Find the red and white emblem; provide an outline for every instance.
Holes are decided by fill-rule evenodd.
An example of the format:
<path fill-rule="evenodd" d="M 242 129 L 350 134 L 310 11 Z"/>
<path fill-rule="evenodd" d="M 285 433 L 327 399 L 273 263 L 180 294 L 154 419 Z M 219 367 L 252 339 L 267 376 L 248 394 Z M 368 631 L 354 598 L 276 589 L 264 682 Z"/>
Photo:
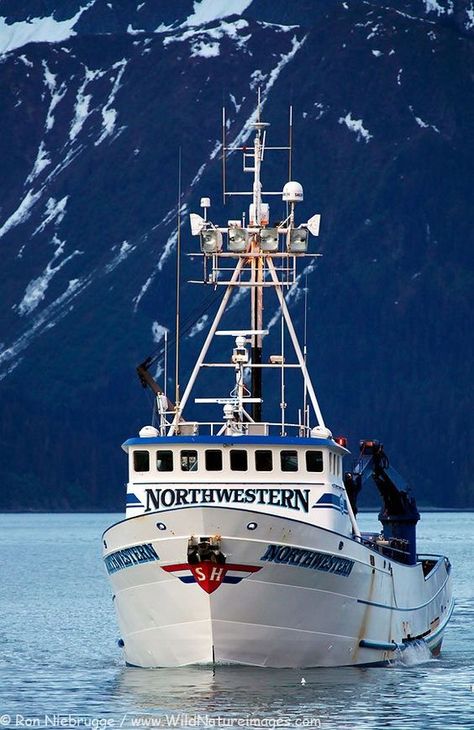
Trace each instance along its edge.
<path fill-rule="evenodd" d="M 161 566 L 166 572 L 174 574 L 177 577 L 184 583 L 197 583 L 206 592 L 210 594 L 216 590 L 222 583 L 236 584 L 253 573 L 258 571 L 262 568 L 257 566 L 234 564 L 221 564 L 210 561 L 203 561 L 196 564 L 185 563 L 166 566 Z"/>

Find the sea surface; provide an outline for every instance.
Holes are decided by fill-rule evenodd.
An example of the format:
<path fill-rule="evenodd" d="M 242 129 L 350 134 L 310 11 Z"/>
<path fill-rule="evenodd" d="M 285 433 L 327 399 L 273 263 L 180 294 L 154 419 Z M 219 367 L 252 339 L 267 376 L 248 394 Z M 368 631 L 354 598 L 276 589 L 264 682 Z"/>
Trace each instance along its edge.
<path fill-rule="evenodd" d="M 116 641 L 119 637 L 110 592 L 101 558 L 101 534 L 106 527 L 121 518 L 117 515 L 79 514 L 0 514 L 0 727 L 115 728 L 150 727 L 280 727 L 363 728 L 420 729 L 474 728 L 474 515 L 469 513 L 424 513 L 418 529 L 418 551 L 448 554 L 453 565 L 456 607 L 446 634 L 440 659 L 430 659 L 423 650 L 415 650 L 389 667 L 285 670 L 222 667 L 145 670 L 125 667 Z M 375 513 L 358 516 L 362 529 L 379 529 Z"/>

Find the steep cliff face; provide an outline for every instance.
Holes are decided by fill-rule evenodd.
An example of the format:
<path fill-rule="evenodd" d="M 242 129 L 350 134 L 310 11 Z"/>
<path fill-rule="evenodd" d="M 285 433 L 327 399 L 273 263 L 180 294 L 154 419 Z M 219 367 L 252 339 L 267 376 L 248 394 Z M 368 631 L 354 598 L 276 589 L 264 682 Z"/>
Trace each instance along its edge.
<path fill-rule="evenodd" d="M 0 377 L 1 508 L 121 508 L 126 466 L 118 444 L 149 419 L 151 406 L 139 388 L 133 367 L 162 343 L 163 328 L 173 329 L 178 157 L 182 153 L 182 214 L 198 209 L 200 195 L 210 194 L 216 219 L 221 214 L 220 162 L 220 107 L 226 104 L 229 142 L 241 135 L 254 109 L 258 86 L 274 144 L 287 142 L 287 105 L 293 104 L 295 140 L 293 172 L 306 188 L 300 216 L 323 213 L 321 235 L 313 249 L 324 254 L 307 278 L 309 306 L 310 363 L 328 426 L 349 435 L 355 448 L 358 437 L 380 437 L 399 468 L 411 481 L 422 503 L 444 506 L 474 506 L 469 464 L 472 453 L 472 229 L 474 2 L 405 0 L 393 7 L 362 1 L 336 3 L 247 0 L 159 3 L 64 2 L 59 13 L 52 1 L 21 3 L 3 1 L 0 15 L 0 157 L 0 244 L 1 248 Z M 183 342 L 183 381 L 204 333 L 200 328 L 216 303 L 208 290 L 186 285 L 183 290 L 183 317 L 188 326 Z M 281 163 L 268 161 L 267 180 L 280 179 Z M 185 259 L 183 278 L 196 278 L 198 263 Z M 195 249 L 186 221 L 183 227 L 184 251 Z"/>

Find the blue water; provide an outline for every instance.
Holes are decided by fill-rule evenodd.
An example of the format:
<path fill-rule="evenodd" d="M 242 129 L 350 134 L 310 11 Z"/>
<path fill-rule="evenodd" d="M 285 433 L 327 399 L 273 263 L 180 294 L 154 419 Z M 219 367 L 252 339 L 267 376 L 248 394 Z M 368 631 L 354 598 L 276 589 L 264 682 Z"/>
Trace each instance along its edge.
<path fill-rule="evenodd" d="M 453 564 L 456 608 L 445 637 L 441 659 L 427 659 L 422 650 L 413 652 L 391 667 L 359 669 L 277 670 L 218 667 L 214 675 L 211 668 L 188 668 L 169 670 L 144 670 L 124 667 L 116 642 L 119 636 L 108 585 L 101 559 L 101 532 L 119 517 L 114 515 L 0 515 L 0 727 L 116 727 L 317 727 L 341 730 L 348 728 L 440 729 L 474 727 L 474 514 L 424 514 L 419 526 L 419 551 L 448 554 Z M 377 529 L 376 515 L 359 515 L 362 529 Z"/>

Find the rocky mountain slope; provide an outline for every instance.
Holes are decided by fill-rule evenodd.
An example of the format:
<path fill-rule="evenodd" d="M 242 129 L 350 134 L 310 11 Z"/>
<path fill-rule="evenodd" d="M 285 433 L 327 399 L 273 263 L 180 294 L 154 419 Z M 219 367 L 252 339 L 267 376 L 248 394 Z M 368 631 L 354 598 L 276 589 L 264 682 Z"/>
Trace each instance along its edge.
<path fill-rule="evenodd" d="M 474 1 L 404 0 L 393 2 L 301 0 L 291 4 L 277 0 L 181 0 L 175 3 L 68 0 L 58 9 L 54 0 L 0 0 L 0 157 L 3 166 L 0 181 L 0 445 L 1 509 L 121 509 L 127 465 L 118 445 L 150 419 L 151 406 L 135 375 L 135 366 L 163 343 L 164 330 L 174 327 L 174 284 L 179 148 L 182 159 L 183 250 L 196 250 L 196 240 L 190 237 L 186 213 L 199 210 L 200 195 L 211 195 L 216 221 L 222 212 L 220 174 L 221 105 L 227 106 L 228 140 L 244 139 L 260 87 L 271 143 L 286 144 L 289 103 L 293 105 L 295 142 L 293 175 L 306 189 L 300 217 L 322 212 L 321 234 L 313 248 L 323 253 L 290 299 L 300 330 L 303 322 L 294 305 L 308 286 L 310 365 L 327 423 L 334 432 L 347 433 L 356 452 L 358 437 L 380 437 L 398 469 L 411 481 L 421 504 L 474 507 L 472 476 L 472 283 L 474 129 Z M 204 334 L 203 327 L 218 301 L 206 287 L 183 287 L 183 382 Z M 185 257 L 183 279 L 197 278 L 200 263 Z M 281 179 L 281 162 L 269 162 L 267 180 Z"/>

